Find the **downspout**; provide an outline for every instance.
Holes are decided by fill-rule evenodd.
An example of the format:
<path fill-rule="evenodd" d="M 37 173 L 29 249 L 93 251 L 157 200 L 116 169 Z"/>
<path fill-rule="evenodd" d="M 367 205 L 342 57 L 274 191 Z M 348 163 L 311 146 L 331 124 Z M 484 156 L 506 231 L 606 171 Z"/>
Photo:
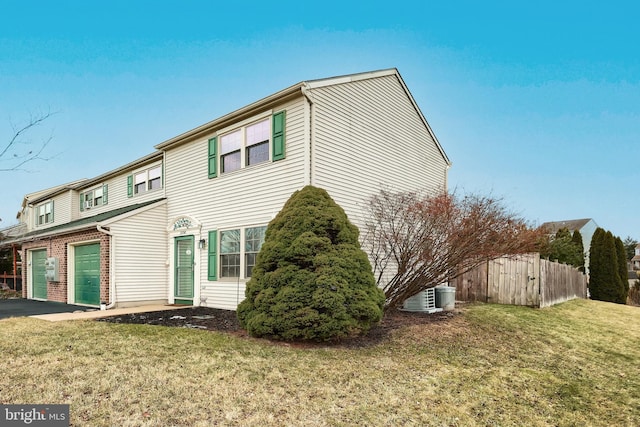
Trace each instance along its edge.
<path fill-rule="evenodd" d="M 109 254 L 109 296 L 110 302 L 107 304 L 106 309 L 110 309 L 114 307 L 116 303 L 115 292 L 115 283 L 114 279 L 115 275 L 115 263 L 113 262 L 113 258 L 115 250 L 115 236 L 108 230 L 104 228 L 99 224 L 96 227 L 98 231 L 107 235 L 110 237 Z"/>
<path fill-rule="evenodd" d="M 448 192 L 448 172 L 451 166 L 451 163 L 448 163 L 446 166 L 444 173 L 444 189 L 447 194 Z"/>
<path fill-rule="evenodd" d="M 306 180 L 305 185 L 313 185 L 313 172 L 312 174 L 313 165 L 312 161 L 313 157 L 313 146 L 314 148 L 313 140 L 314 136 L 313 125 L 313 117 L 314 103 L 312 99 L 312 94 L 309 88 L 307 83 L 304 83 L 301 90 L 303 95 L 307 101 L 309 106 L 308 139 L 307 137 L 308 144 L 307 151 L 306 155 L 308 160 L 307 165 L 308 177 Z"/>

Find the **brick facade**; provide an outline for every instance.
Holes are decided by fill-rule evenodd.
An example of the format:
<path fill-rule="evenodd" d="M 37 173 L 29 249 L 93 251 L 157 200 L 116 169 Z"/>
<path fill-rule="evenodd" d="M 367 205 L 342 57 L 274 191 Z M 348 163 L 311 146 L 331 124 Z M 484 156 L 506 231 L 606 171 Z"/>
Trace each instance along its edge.
<path fill-rule="evenodd" d="M 22 270 L 22 297 L 27 298 L 27 289 L 29 285 L 28 278 L 31 269 L 28 263 L 27 251 L 31 249 L 47 249 L 47 257 L 55 257 L 59 259 L 59 282 L 47 282 L 47 300 L 67 303 L 67 289 L 68 291 L 67 272 L 74 267 L 68 265 L 68 256 L 69 244 L 74 244 L 84 242 L 100 242 L 100 300 L 104 302 L 109 302 L 109 268 L 110 236 L 100 232 L 95 229 L 85 231 L 58 236 L 48 237 L 30 242 L 24 242 L 22 245 L 22 251 L 21 255 L 24 262 Z"/>

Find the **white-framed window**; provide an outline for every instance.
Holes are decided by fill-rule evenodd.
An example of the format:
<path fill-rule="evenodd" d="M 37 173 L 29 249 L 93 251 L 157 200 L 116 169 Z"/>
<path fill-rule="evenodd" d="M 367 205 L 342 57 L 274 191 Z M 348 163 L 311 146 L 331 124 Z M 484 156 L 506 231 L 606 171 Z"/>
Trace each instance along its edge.
<path fill-rule="evenodd" d="M 107 183 L 98 187 L 80 193 L 80 210 L 82 211 L 108 204 L 107 203 Z"/>
<path fill-rule="evenodd" d="M 53 213 L 53 201 L 49 201 L 39 205 L 35 208 L 36 214 L 36 225 L 38 226 L 47 224 L 52 223 L 54 218 Z"/>
<path fill-rule="evenodd" d="M 240 250 L 241 246 L 239 229 L 233 229 L 231 230 L 225 230 L 220 232 L 220 277 L 240 277 Z"/>
<path fill-rule="evenodd" d="M 220 136 L 220 160 L 222 173 L 228 173 L 246 167 L 269 161 L 269 147 L 271 130 L 270 125 L 270 118 L 268 117 L 259 121 L 240 128 Z"/>
<path fill-rule="evenodd" d="M 227 278 L 246 279 L 251 277 L 252 271 L 256 264 L 256 259 L 264 240 L 266 230 L 267 226 L 255 226 L 251 227 L 238 228 L 219 231 L 219 238 L 215 239 L 211 239 L 211 234 L 217 235 L 215 230 L 210 232 L 210 246 L 215 241 L 219 241 L 219 256 L 216 256 L 216 246 L 210 248 L 209 255 L 209 280 L 217 280 L 215 272 L 219 271 L 219 277 L 223 279 Z M 216 263 L 219 263 L 219 268 L 216 267 Z"/>
<path fill-rule="evenodd" d="M 240 169 L 241 167 L 242 136 L 242 129 L 220 136 L 221 169 L 223 173 L 231 172 Z"/>
<path fill-rule="evenodd" d="M 246 151 L 245 162 L 246 166 L 249 166 L 269 161 L 270 124 L 269 118 L 268 118 L 246 127 Z"/>
<path fill-rule="evenodd" d="M 135 195 L 141 194 L 162 188 L 162 165 L 158 165 L 145 170 L 139 171 L 132 175 L 128 176 L 128 196 L 131 197 Z"/>
<path fill-rule="evenodd" d="M 208 178 L 216 178 L 219 174 L 224 174 L 255 165 L 272 161 L 277 161 L 285 159 L 285 109 L 269 116 L 263 116 L 240 123 L 236 126 L 220 130 L 217 134 L 208 140 Z"/>
<path fill-rule="evenodd" d="M 245 262 L 245 277 L 247 278 L 251 277 L 253 268 L 256 264 L 256 259 L 264 240 L 266 230 L 266 226 L 262 226 L 258 227 L 245 228 L 245 246 L 244 244 L 245 252 L 244 256 Z"/>

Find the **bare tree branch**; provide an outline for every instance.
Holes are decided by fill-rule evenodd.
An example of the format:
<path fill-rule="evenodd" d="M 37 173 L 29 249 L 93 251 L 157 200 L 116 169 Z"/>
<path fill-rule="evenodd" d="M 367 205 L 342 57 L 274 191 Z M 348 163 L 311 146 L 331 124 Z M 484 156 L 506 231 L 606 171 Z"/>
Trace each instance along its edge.
<path fill-rule="evenodd" d="M 452 279 L 472 269 L 481 263 L 502 256 L 534 251 L 542 232 L 531 228 L 521 219 L 506 210 L 498 199 L 474 195 L 459 197 L 445 192 L 434 195 L 424 195 L 417 193 L 395 193 L 384 190 L 369 200 L 367 230 L 363 239 L 369 249 L 375 275 L 387 298 L 385 305 L 386 309 L 400 306 L 406 299 L 421 291 Z"/>
<path fill-rule="evenodd" d="M 52 140 L 51 136 L 45 140 L 35 149 L 25 148 L 21 150 L 21 146 L 26 146 L 32 143 L 22 140 L 22 137 L 30 130 L 40 125 L 57 112 L 49 112 L 32 115 L 29 120 L 24 126 L 13 126 L 14 134 L 7 144 L 0 150 L 0 160 L 9 164 L 10 166 L 0 167 L 0 172 L 5 172 L 23 170 L 22 167 L 26 164 L 38 160 L 46 161 L 51 159 L 42 155 L 45 149 Z"/>

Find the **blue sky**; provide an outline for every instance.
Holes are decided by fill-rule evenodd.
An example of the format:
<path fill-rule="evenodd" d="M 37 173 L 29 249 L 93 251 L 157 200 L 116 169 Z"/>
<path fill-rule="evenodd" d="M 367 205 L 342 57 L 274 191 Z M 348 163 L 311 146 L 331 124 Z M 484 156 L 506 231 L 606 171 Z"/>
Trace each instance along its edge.
<path fill-rule="evenodd" d="M 636 22 L 640 7 L 633 2 L 548 1 L 528 2 L 385 2 L 379 1 L 269 2 L 151 1 L 89 1 L 29 2 L 0 0 L 0 143 L 12 137 L 12 127 L 43 110 L 57 113 L 27 135 L 32 144 L 53 137 L 46 153 L 52 160 L 29 164 L 28 171 L 0 172 L 0 227 L 13 223 L 24 194 L 81 178 L 95 176 L 152 152 L 154 145 L 302 80 L 397 67 L 453 164 L 449 176 L 450 188 L 502 197 L 509 208 L 533 223 L 593 217 L 597 224 L 619 236 L 640 239 L 640 198 L 637 193 L 640 165 L 640 27 Z"/>

